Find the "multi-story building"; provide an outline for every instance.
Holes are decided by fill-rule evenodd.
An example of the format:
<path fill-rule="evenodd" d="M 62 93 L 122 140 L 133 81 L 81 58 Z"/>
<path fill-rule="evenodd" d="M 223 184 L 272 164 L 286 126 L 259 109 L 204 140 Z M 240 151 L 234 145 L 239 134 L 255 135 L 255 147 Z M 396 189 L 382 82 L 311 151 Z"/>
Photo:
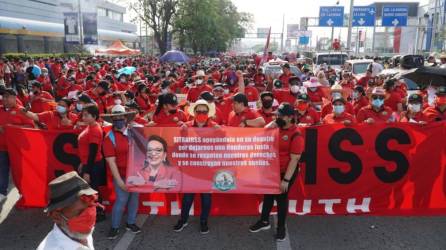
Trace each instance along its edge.
<path fill-rule="evenodd" d="M 129 47 L 135 48 L 138 38 L 136 33 L 137 29 L 136 25 L 124 22 L 124 16 L 126 12 L 126 8 L 103 0 L 0 0 L 0 54 L 5 53 L 58 53 L 71 51 L 74 47 L 64 44 L 64 12 L 97 13 L 97 22 L 98 44 L 86 46 L 86 49 L 93 50 L 98 47 L 105 47 L 115 40 L 119 39 L 126 43 Z"/>

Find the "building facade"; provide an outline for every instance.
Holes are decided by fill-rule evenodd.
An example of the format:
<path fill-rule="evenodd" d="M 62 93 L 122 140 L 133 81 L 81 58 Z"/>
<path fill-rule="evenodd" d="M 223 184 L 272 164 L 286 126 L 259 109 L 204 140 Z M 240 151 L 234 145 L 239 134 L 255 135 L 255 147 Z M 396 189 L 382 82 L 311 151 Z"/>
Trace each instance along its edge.
<path fill-rule="evenodd" d="M 101 0 L 0 0 L 0 54 L 7 53 L 59 53 L 75 51 L 75 47 L 64 43 L 64 12 L 97 13 L 97 22 L 98 44 L 85 46 L 86 49 L 92 51 L 99 47 L 106 47 L 114 41 L 118 39 L 122 41 L 132 48 L 136 47 L 138 39 L 136 25 L 124 22 L 124 16 L 126 12 L 125 7 Z"/>

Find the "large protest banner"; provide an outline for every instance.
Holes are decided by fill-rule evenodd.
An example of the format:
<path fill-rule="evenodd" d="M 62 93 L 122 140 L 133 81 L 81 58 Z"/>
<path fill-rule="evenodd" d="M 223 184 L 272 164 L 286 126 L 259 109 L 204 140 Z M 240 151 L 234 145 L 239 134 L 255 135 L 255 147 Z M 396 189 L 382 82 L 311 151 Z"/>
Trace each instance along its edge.
<path fill-rule="evenodd" d="M 361 214 L 384 215 L 446 215 L 446 190 L 445 151 L 446 127 L 443 122 L 426 126 L 407 124 L 367 124 L 348 127 L 337 125 L 310 127 L 305 130 L 305 145 L 304 162 L 295 182 L 290 191 L 289 213 L 294 214 Z M 74 132 L 54 132 L 8 127 L 6 131 L 14 181 L 22 196 L 19 205 L 23 207 L 36 206 L 41 207 L 46 204 L 47 183 L 57 175 L 77 168 L 79 160 L 76 154 L 77 136 Z M 262 194 L 226 194 L 214 193 L 213 199 L 212 215 L 249 215 L 258 214 L 261 207 Z M 141 193 L 140 198 L 140 212 L 153 214 L 174 215 L 179 214 L 181 201 L 181 193 Z M 103 191 L 105 203 L 111 205 L 114 199 L 113 189 L 110 181 Z M 179 161 L 187 161 L 181 158 L 169 159 L 176 167 L 181 168 Z M 172 143 L 167 152 L 171 152 L 183 145 Z M 199 197 L 194 204 L 194 214 L 199 213 Z M 144 130 L 139 136 L 148 140 L 150 134 Z M 239 134 L 244 135 L 246 129 L 236 128 Z M 169 129 L 158 135 L 165 139 Z M 186 169 L 204 168 L 190 166 Z M 146 150 L 148 145 L 139 145 Z"/>
<path fill-rule="evenodd" d="M 280 181 L 278 151 L 278 130 L 253 129 L 255 128 L 241 130 L 237 128 L 216 129 L 212 128 L 190 128 L 186 129 L 172 128 L 134 128 L 131 132 L 130 140 L 129 161 L 128 165 L 126 183 L 130 191 L 146 193 L 150 192 L 213 193 L 217 192 L 232 193 L 265 194 L 279 193 L 279 185 Z M 167 146 L 165 150 L 163 144 Z"/>

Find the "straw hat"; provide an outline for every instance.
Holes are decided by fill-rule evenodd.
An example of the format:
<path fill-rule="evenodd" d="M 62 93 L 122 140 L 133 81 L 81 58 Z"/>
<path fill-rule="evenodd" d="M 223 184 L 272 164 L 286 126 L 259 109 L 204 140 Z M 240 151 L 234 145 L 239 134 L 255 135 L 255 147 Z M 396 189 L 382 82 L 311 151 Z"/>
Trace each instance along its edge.
<path fill-rule="evenodd" d="M 192 116 L 194 116 L 194 112 L 195 108 L 199 105 L 205 105 L 207 106 L 209 111 L 208 116 L 211 117 L 215 116 L 216 110 L 215 104 L 213 103 L 209 103 L 206 101 L 202 99 L 200 99 L 190 105 L 187 111 Z"/>
<path fill-rule="evenodd" d="M 317 77 L 311 77 L 309 80 L 304 82 L 303 85 L 308 88 L 315 88 L 321 86 Z"/>
<path fill-rule="evenodd" d="M 112 107 L 111 114 L 102 114 L 101 117 L 106 121 L 110 123 L 112 123 L 113 117 L 120 116 L 126 116 L 127 121 L 131 121 L 135 118 L 136 114 L 136 112 L 128 112 L 126 111 L 124 106 L 120 105 L 116 105 Z"/>

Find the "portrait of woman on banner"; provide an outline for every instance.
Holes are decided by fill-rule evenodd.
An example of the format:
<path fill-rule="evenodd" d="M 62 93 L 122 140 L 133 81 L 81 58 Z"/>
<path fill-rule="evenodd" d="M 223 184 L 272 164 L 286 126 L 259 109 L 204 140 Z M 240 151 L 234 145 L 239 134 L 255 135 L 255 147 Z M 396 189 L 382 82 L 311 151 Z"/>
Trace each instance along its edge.
<path fill-rule="evenodd" d="M 148 139 L 146 146 L 146 150 L 145 159 L 140 170 L 136 174 L 136 176 L 129 176 L 127 179 L 127 185 L 141 186 L 148 187 L 148 190 L 157 192 L 170 191 L 178 191 L 181 186 L 181 173 L 177 167 L 171 166 L 167 158 L 168 153 L 167 150 L 167 142 L 161 137 L 157 135 L 151 135 Z"/>

